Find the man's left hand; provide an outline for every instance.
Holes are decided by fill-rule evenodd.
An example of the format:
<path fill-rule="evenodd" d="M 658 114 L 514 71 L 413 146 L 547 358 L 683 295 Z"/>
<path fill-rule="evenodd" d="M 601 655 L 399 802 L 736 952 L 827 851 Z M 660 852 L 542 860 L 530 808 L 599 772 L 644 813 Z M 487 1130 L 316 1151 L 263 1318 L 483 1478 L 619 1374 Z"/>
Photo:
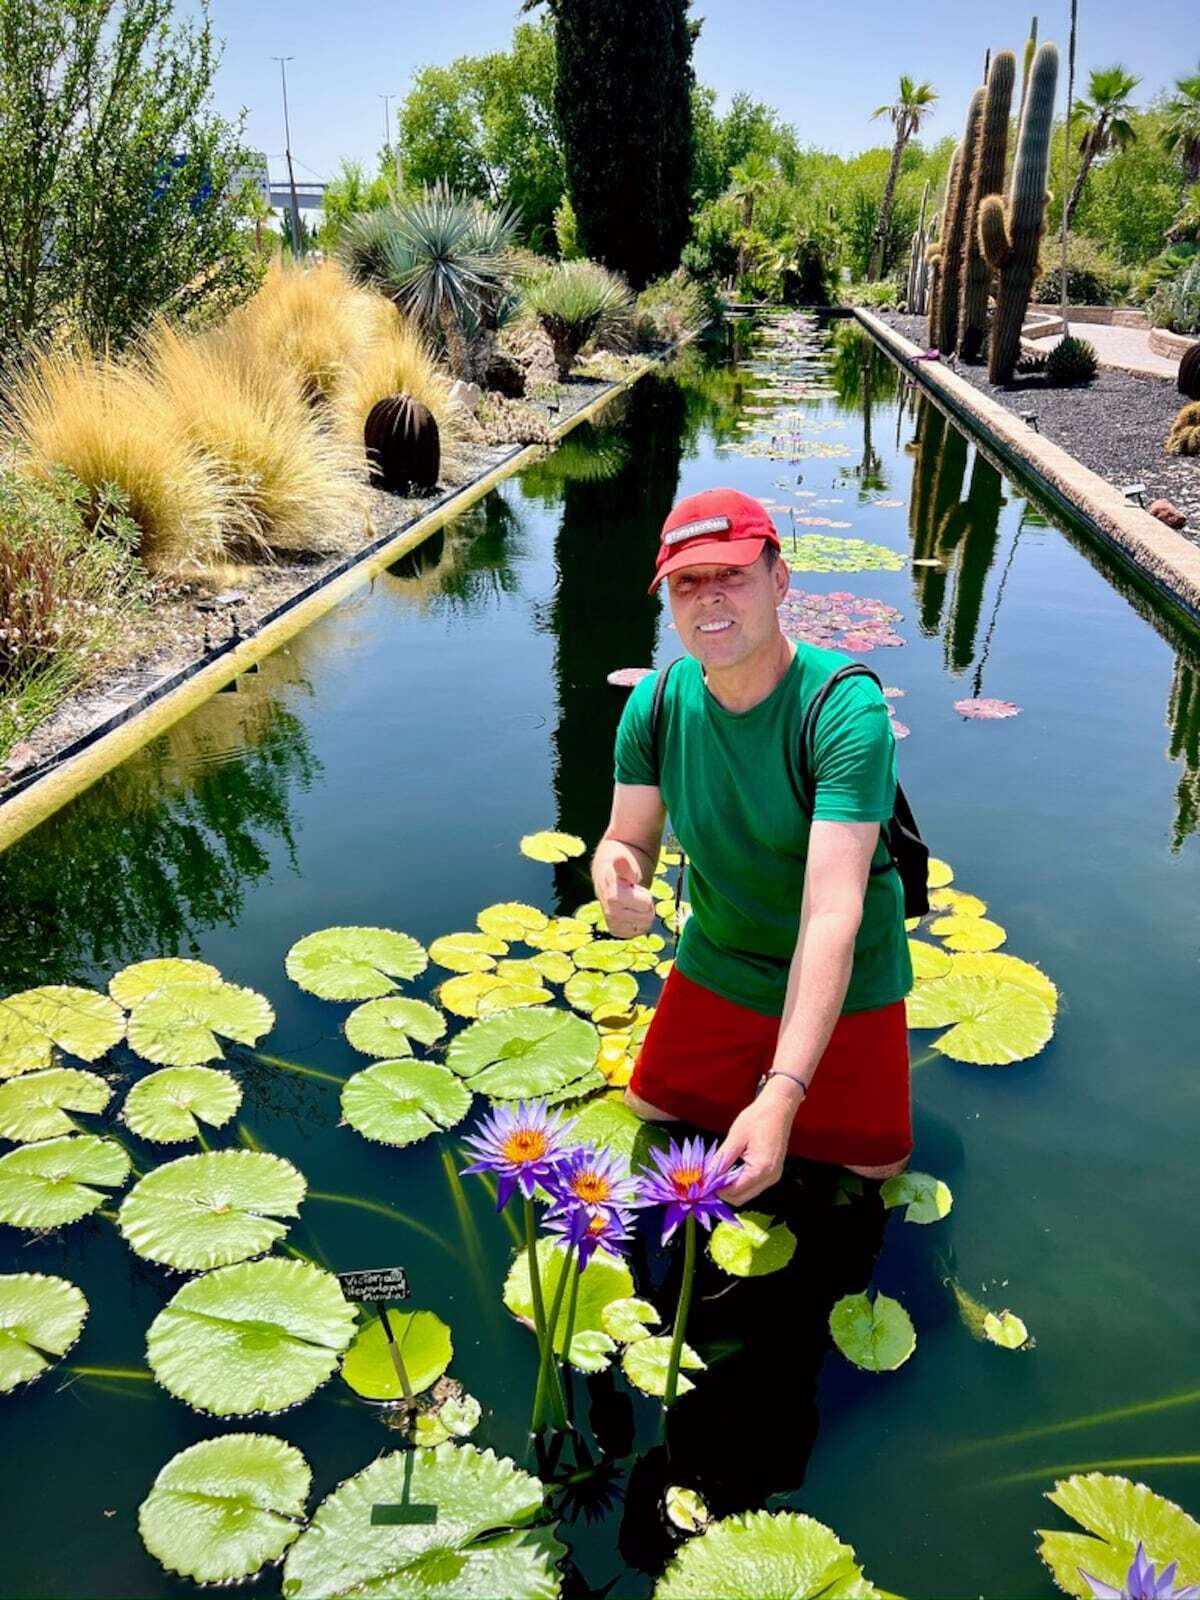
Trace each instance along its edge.
<path fill-rule="evenodd" d="M 742 1110 L 732 1124 L 719 1152 L 721 1165 L 730 1166 L 740 1158 L 743 1164 L 741 1172 L 731 1185 L 721 1191 L 721 1197 L 734 1206 L 745 1204 L 778 1181 L 782 1174 L 797 1103 L 769 1083 L 758 1098 Z"/>

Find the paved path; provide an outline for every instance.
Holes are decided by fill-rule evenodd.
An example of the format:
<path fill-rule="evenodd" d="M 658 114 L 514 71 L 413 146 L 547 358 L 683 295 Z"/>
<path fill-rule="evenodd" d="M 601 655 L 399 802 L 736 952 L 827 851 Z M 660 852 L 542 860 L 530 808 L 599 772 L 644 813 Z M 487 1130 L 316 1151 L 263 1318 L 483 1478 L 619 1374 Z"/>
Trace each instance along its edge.
<path fill-rule="evenodd" d="M 1095 348 L 1101 364 L 1140 374 L 1175 380 L 1178 373 L 1178 361 L 1166 358 L 1150 351 L 1149 330 L 1087 323 L 1069 324 L 1070 334 L 1088 340 Z M 1048 351 L 1060 341 L 1050 337 L 1036 340 L 1036 348 Z"/>

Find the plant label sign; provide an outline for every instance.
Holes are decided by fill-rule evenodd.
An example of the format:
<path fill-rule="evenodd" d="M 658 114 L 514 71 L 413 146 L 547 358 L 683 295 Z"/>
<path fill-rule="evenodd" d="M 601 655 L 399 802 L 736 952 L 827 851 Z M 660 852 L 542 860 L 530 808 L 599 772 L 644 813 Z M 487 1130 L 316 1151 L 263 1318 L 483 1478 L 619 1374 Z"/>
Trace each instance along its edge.
<path fill-rule="evenodd" d="M 367 1269 L 337 1274 L 345 1298 L 357 1302 L 381 1303 L 387 1301 L 406 1299 L 411 1296 L 405 1268 L 398 1267 Z"/>

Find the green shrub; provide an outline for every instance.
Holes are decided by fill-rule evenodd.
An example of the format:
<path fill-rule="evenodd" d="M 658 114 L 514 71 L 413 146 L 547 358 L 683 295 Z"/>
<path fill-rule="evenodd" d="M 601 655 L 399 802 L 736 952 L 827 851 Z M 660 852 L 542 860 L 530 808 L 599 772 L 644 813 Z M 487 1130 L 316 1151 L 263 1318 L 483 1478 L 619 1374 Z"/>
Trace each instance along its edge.
<path fill-rule="evenodd" d="M 1147 304 L 1147 313 L 1153 325 L 1183 334 L 1200 334 L 1200 260 L 1195 260 L 1174 278 L 1160 285 Z"/>
<path fill-rule="evenodd" d="M 664 344 L 674 344 L 689 334 L 694 334 L 710 320 L 712 314 L 708 296 L 702 284 L 681 270 L 648 285 L 637 297 L 634 315 L 636 342 L 642 349 Z"/>
<path fill-rule="evenodd" d="M 1115 262 L 1093 239 L 1072 235 L 1068 241 L 1067 282 L 1068 302 L 1074 306 L 1109 305 L 1120 302 L 1128 295 L 1131 285 L 1130 272 Z M 1034 303 L 1055 304 L 1060 303 L 1062 273 L 1058 247 L 1049 241 L 1043 241 L 1043 271 L 1036 281 L 1031 298 Z"/>
<path fill-rule="evenodd" d="M 554 212 L 554 228 L 557 241 L 559 257 L 563 260 L 575 260 L 583 258 L 584 253 L 579 242 L 577 219 L 569 196 L 564 194 Z"/>
<path fill-rule="evenodd" d="M 560 381 L 565 381 L 577 356 L 589 340 L 598 339 L 624 344 L 634 297 L 624 282 L 594 262 L 563 262 L 528 285 L 525 291 L 526 306 L 535 313 L 552 343 Z"/>
<path fill-rule="evenodd" d="M 876 282 L 862 282 L 845 285 L 840 297 L 844 304 L 869 308 L 890 309 L 895 307 L 899 300 L 899 287 L 894 280 L 884 279 Z"/>
<path fill-rule="evenodd" d="M 1200 247 L 1190 241 L 1182 241 L 1172 245 L 1150 260 L 1135 279 L 1131 292 L 1131 299 L 1138 305 L 1146 306 L 1158 288 L 1176 278 L 1200 253 Z"/>
<path fill-rule="evenodd" d="M 1091 382 L 1097 374 L 1098 360 L 1096 350 L 1090 342 L 1073 336 L 1066 336 L 1047 355 L 1044 371 L 1048 382 L 1055 386 L 1074 386 Z"/>

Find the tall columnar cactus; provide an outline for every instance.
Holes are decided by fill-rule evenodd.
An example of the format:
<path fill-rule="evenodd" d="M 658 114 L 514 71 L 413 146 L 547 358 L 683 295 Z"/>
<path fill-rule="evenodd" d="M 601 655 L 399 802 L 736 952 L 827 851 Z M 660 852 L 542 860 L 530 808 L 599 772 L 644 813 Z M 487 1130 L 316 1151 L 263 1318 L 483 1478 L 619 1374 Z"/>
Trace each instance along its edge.
<path fill-rule="evenodd" d="M 979 142 L 979 149 L 965 222 L 965 264 L 962 278 L 959 314 L 958 347 L 963 361 L 978 362 L 986 338 L 988 301 L 991 273 L 979 242 L 978 221 L 982 202 L 990 195 L 1003 193 L 1010 107 L 1016 67 L 1014 53 L 1003 49 L 993 57 L 989 71 Z"/>
<path fill-rule="evenodd" d="M 1037 47 L 1038 31 L 1038 18 L 1034 16 L 1031 23 L 1031 29 L 1024 48 L 1020 104 L 1018 110 L 1018 123 L 1023 116 L 1026 100 L 1031 67 Z"/>
<path fill-rule="evenodd" d="M 944 201 L 931 229 L 932 238 L 927 250 L 927 260 L 929 267 L 928 341 L 930 347 L 937 347 L 940 334 L 940 315 L 942 284 L 942 255 L 948 205 Z M 956 184 L 961 163 L 961 147 L 956 145 L 948 173 L 947 198 Z"/>
<path fill-rule="evenodd" d="M 944 358 L 957 349 L 960 292 L 964 269 L 968 204 L 979 152 L 979 137 L 982 124 L 985 91 L 981 86 L 973 94 L 969 103 L 957 172 L 949 190 L 943 219 L 941 257 L 940 325 L 936 342 Z"/>
<path fill-rule="evenodd" d="M 987 263 L 998 275 L 996 306 L 990 337 L 989 380 L 997 384 L 1010 382 L 1020 351 L 1020 336 L 1038 266 L 1038 255 L 1045 217 L 1050 146 L 1059 58 L 1056 46 L 1048 42 L 1040 45 L 1033 62 L 1007 204 L 998 194 L 987 197 L 981 205 L 979 220 L 980 240 Z"/>

